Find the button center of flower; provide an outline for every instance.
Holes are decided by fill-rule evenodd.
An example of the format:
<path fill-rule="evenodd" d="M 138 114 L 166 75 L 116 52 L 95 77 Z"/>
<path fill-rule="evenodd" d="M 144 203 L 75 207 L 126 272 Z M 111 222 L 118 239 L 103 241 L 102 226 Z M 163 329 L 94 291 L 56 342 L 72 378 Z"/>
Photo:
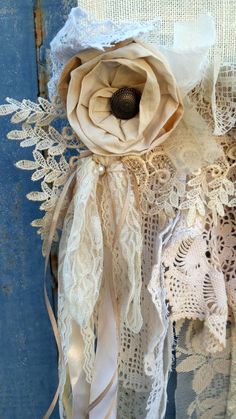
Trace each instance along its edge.
<path fill-rule="evenodd" d="M 139 110 L 139 104 L 141 99 L 141 95 L 139 91 L 134 88 L 124 87 L 117 90 L 112 96 L 110 101 L 112 114 L 117 118 L 127 120 L 132 118 L 138 114 Z"/>

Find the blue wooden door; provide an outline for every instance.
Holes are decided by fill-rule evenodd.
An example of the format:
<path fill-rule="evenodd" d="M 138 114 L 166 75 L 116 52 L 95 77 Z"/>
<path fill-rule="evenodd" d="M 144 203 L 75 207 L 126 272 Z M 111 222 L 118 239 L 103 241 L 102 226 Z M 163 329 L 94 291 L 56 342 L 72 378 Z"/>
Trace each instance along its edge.
<path fill-rule="evenodd" d="M 57 356 L 53 336 L 45 308 L 43 296 L 43 260 L 41 256 L 41 241 L 29 223 L 38 216 L 37 204 L 27 201 L 25 196 L 32 188 L 29 174 L 14 168 L 14 161 L 30 158 L 31 150 L 20 148 L 17 143 L 6 139 L 6 133 L 12 129 L 8 118 L 1 118 L 0 127 L 0 288 L 0 419 L 40 419 L 46 411 L 53 397 L 57 384 Z M 44 94 L 47 72 L 46 61 L 49 42 L 62 25 L 71 7 L 77 3 L 73 0 L 0 0 L 0 103 L 4 103 L 7 96 L 21 100 L 26 97 L 35 100 L 38 94 Z M 58 412 L 54 411 L 52 418 L 58 418 Z"/>

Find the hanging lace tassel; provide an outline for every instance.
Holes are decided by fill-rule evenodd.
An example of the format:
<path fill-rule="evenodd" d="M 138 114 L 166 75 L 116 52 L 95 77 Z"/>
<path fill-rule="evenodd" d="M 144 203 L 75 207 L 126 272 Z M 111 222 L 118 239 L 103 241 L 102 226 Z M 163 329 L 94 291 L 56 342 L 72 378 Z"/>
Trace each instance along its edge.
<path fill-rule="evenodd" d="M 77 402 L 72 401 L 72 417 L 77 419 L 84 418 L 85 404 L 81 407 L 78 399 L 83 396 L 83 401 L 90 401 L 87 410 L 88 417 L 92 419 L 98 417 L 115 418 L 117 409 L 116 405 L 118 382 L 118 373 L 117 369 L 119 341 L 119 307 L 126 323 L 133 331 L 138 332 L 142 325 L 142 319 L 140 305 L 142 239 L 140 219 L 127 170 L 120 161 L 107 158 L 94 159 L 89 157 L 83 161 L 77 175 L 77 182 L 73 199 L 64 224 L 61 241 L 64 245 L 64 249 L 60 251 L 59 259 L 61 287 L 71 320 L 70 341 L 67 345 L 65 357 L 68 364 L 72 396 L 77 398 Z M 86 350 L 80 331 L 88 325 L 97 303 L 98 324 L 96 332 L 97 344 L 91 387 L 85 384 L 85 377 L 83 372 L 85 357 L 81 351 Z M 105 177 L 110 190 L 110 199 L 109 206 L 115 208 L 110 224 L 112 229 L 113 243 L 110 247 L 105 245 L 103 237 L 104 232 L 103 219 L 99 205 L 98 186 L 104 184 L 98 180 Z M 115 277 L 114 261 L 117 250 L 119 255 L 118 260 L 122 265 L 123 274 L 121 278 Z M 123 284 L 125 293 L 118 289 Z M 118 280 L 122 280 L 117 289 Z"/>

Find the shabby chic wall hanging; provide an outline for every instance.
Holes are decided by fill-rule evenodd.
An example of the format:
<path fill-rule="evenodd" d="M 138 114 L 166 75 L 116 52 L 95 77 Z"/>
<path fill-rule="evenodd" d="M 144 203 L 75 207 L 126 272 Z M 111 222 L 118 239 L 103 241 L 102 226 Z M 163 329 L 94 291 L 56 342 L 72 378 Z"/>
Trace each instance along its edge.
<path fill-rule="evenodd" d="M 59 240 L 58 267 L 58 329 L 45 291 L 45 298 L 59 350 L 59 387 L 45 418 L 49 417 L 59 396 L 60 417 L 77 419 L 130 418 L 165 418 L 168 378 L 171 370 L 173 347 L 177 355 L 177 369 L 183 396 L 176 392 L 176 412 L 178 418 L 236 418 L 235 338 L 235 304 L 236 299 L 235 260 L 236 233 L 235 228 L 235 166 L 236 156 L 235 133 L 236 73 L 235 64 L 211 65 L 208 59 L 209 48 L 214 45 L 217 34 L 214 19 L 209 15 L 203 15 L 192 21 L 175 23 L 173 45 L 161 44 L 161 20 L 128 22 L 96 19 L 79 7 L 72 9 L 65 25 L 51 42 L 52 77 L 49 83 L 49 100 L 40 97 L 37 104 L 25 99 L 21 102 L 8 98 L 6 104 L 0 106 L 0 115 L 12 115 L 11 122 L 22 126 L 8 133 L 8 139 L 19 141 L 22 147 L 33 147 L 33 159 L 19 161 L 16 167 L 33 171 L 32 181 L 41 181 L 42 190 L 29 193 L 28 198 L 39 202 L 44 215 L 32 222 L 43 239 L 43 252 L 47 265 L 52 243 Z M 61 130 L 57 120 L 67 120 Z"/>

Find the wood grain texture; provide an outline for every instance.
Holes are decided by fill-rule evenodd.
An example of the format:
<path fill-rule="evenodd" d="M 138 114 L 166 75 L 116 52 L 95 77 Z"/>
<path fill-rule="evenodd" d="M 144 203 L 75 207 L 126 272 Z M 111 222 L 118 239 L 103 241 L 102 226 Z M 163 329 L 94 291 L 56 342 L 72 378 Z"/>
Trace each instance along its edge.
<path fill-rule="evenodd" d="M 41 419 L 50 403 L 57 385 L 57 356 L 53 336 L 47 315 L 43 297 L 43 259 L 41 255 L 41 242 L 35 231 L 30 225 L 31 221 L 39 216 L 37 204 L 27 201 L 25 194 L 39 186 L 31 182 L 29 172 L 20 171 L 14 167 L 14 162 L 23 159 L 31 158 L 31 150 L 19 148 L 19 143 L 6 139 L 6 133 L 13 128 L 7 117 L 0 120 L 0 278 L 0 341 L 0 419 Z M 37 4 L 32 0 L 0 0 L 0 38 L 1 42 L 0 55 L 0 103 L 4 103 L 6 95 L 18 99 L 29 98 L 35 101 L 39 90 L 37 60 L 35 45 L 35 23 L 34 14 L 36 6 L 41 8 L 41 17 L 44 30 L 40 46 L 42 65 L 50 39 L 61 26 L 72 3 L 63 1 L 45 1 Z M 59 418 L 58 412 L 54 411 L 53 418 Z"/>

